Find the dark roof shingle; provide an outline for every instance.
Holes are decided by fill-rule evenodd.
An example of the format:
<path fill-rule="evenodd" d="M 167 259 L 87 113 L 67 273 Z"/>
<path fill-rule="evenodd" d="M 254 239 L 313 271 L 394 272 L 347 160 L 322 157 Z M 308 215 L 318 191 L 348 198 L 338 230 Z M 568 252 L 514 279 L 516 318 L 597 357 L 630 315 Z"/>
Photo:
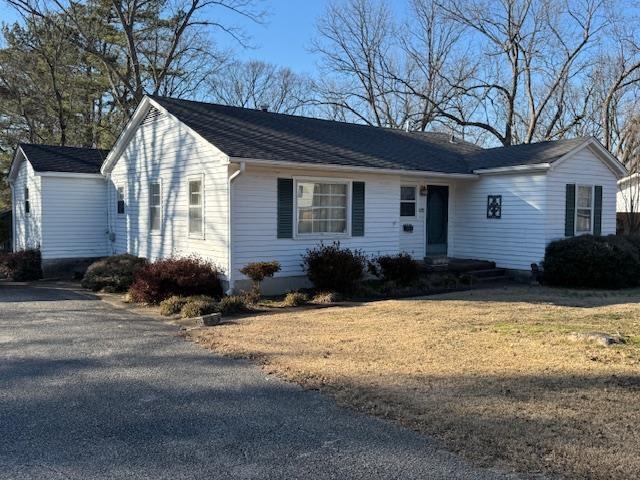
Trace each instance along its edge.
<path fill-rule="evenodd" d="M 22 150 L 36 172 L 94 173 L 100 173 L 100 168 L 109 151 L 104 150 L 89 148 L 67 147 L 21 143 L 19 146 Z"/>
<path fill-rule="evenodd" d="M 506 147 L 499 147 L 482 150 L 467 156 L 466 159 L 471 170 L 475 170 L 525 165 L 532 165 L 544 163 L 550 163 L 562 157 L 578 146 L 586 141 L 585 137 L 542 142 L 536 143 L 515 145 Z"/>
<path fill-rule="evenodd" d="M 451 142 L 449 135 L 441 133 L 411 133 L 396 129 L 380 128 L 363 125 L 267 112 L 259 110 L 213 104 L 163 97 L 151 97 L 173 115 L 227 155 L 233 157 L 315 164 L 442 172 L 447 173 L 468 173 L 468 168 L 464 159 L 465 155 L 481 150 L 479 146 L 459 140 Z"/>

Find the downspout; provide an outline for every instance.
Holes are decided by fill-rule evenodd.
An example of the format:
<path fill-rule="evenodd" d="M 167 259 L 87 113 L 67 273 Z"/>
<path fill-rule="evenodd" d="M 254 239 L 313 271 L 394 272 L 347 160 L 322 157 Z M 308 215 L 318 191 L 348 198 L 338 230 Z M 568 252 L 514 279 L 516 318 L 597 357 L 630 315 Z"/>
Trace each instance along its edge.
<path fill-rule="evenodd" d="M 228 239 L 228 263 L 227 267 L 228 287 L 227 294 L 229 295 L 233 294 L 235 281 L 232 266 L 233 268 L 233 246 L 232 223 L 232 202 L 233 194 L 232 187 L 234 180 L 244 172 L 246 167 L 245 162 L 241 161 L 239 164 L 239 170 L 230 175 L 228 181 L 228 208 L 227 217 Z"/>
<path fill-rule="evenodd" d="M 14 181 L 10 179 L 9 183 L 11 192 L 11 199 L 12 211 L 11 215 L 12 223 L 11 252 L 16 252 L 16 213 L 15 215 L 16 209 L 15 190 L 14 185 Z"/>
<path fill-rule="evenodd" d="M 111 183 L 110 178 L 111 174 L 108 173 L 105 175 L 106 179 L 106 195 L 107 217 L 107 229 L 106 233 L 107 239 L 107 251 L 109 255 L 114 255 L 114 247 L 115 233 L 114 228 L 112 224 L 111 213 L 111 204 L 110 185 Z"/>

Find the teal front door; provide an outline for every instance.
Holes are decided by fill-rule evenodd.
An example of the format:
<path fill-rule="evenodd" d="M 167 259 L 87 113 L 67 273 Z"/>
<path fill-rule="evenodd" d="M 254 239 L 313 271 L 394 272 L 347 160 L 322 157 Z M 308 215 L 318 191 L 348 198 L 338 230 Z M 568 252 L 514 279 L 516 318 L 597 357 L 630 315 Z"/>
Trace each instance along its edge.
<path fill-rule="evenodd" d="M 428 257 L 447 255 L 448 210 L 449 186 L 427 185 L 427 233 L 427 238 L 426 253 Z"/>

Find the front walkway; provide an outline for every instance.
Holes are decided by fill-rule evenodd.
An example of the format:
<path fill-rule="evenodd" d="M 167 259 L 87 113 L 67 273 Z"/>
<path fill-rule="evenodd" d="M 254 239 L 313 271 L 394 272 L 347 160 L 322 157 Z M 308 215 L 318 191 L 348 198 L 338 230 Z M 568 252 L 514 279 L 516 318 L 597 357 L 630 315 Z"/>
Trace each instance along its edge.
<path fill-rule="evenodd" d="M 0 283 L 0 477 L 15 479 L 232 479 L 360 478 L 369 480 L 394 478 L 463 479 L 501 479 L 513 477 L 473 468 L 453 455 L 439 449 L 435 443 L 408 430 L 337 407 L 327 398 L 267 376 L 258 368 L 245 362 L 220 358 L 180 338 L 176 328 L 110 306 L 89 296 L 50 286 L 10 286 Z"/>

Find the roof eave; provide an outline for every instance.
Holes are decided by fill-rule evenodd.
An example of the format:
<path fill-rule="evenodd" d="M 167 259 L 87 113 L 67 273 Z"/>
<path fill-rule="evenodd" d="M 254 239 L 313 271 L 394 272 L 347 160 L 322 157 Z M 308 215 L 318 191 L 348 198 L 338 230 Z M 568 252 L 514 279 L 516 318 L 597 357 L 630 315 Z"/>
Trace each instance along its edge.
<path fill-rule="evenodd" d="M 28 159 L 21 146 L 22 145 L 18 145 L 15 152 L 7 177 L 9 184 L 13 184 L 17 176 L 18 163 L 17 158 L 18 160 L 18 154 L 20 154 L 22 158 L 26 161 L 28 161 Z"/>
<path fill-rule="evenodd" d="M 315 164 L 300 162 L 283 161 L 229 156 L 229 163 L 235 163 L 244 162 L 248 164 L 274 166 L 280 166 L 289 168 L 325 170 L 329 167 L 341 171 L 352 171 L 366 173 L 429 177 L 444 178 L 467 179 L 475 179 L 479 176 L 474 173 L 449 173 L 432 171 L 393 169 L 389 169 L 373 167 L 354 166 L 335 164 Z"/>
<path fill-rule="evenodd" d="M 549 170 L 552 164 L 544 162 L 546 163 L 531 164 L 529 165 L 518 165 L 503 167 L 499 167 L 480 169 L 476 169 L 472 172 L 479 175 L 490 174 L 503 174 L 516 173 L 539 172 L 543 172 Z"/>
<path fill-rule="evenodd" d="M 590 148 L 606 165 L 609 169 L 615 175 L 618 180 L 626 177 L 629 173 L 626 167 L 606 148 L 594 137 L 589 137 L 584 141 L 571 150 L 553 162 L 552 168 L 555 168 L 577 152 L 585 148 Z"/>

